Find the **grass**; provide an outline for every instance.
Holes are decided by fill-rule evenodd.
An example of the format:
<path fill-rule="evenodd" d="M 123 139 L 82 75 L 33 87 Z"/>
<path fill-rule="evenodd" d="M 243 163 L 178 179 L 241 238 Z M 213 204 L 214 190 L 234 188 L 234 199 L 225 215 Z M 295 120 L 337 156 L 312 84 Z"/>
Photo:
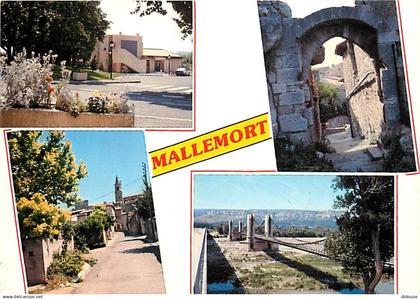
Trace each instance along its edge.
<path fill-rule="evenodd" d="M 97 81 L 106 80 L 110 78 L 110 74 L 108 72 L 98 71 L 93 71 L 89 70 L 88 73 L 88 80 L 92 80 Z M 121 76 L 121 73 L 113 73 L 113 79 L 115 79 Z"/>
<path fill-rule="evenodd" d="M 277 261 L 268 261 L 262 264 L 254 266 L 253 270 L 243 269 L 239 271 L 240 275 L 239 279 L 245 288 L 247 293 L 263 293 L 297 291 L 324 291 L 345 288 L 351 288 L 357 286 L 361 287 L 361 282 L 355 280 L 343 272 L 338 264 L 331 260 L 325 258 L 309 255 L 298 255 L 291 253 L 284 253 L 284 258 Z M 301 267 L 306 270 L 295 268 L 293 264 L 308 265 L 308 267 Z"/>
<path fill-rule="evenodd" d="M 79 70 L 79 72 L 87 72 L 88 74 L 88 80 L 98 81 L 107 80 L 111 77 L 110 76 L 109 72 L 99 71 L 93 71 L 89 69 L 82 69 L 84 70 Z M 61 71 L 60 66 L 56 65 L 52 68 L 53 74 L 53 79 L 58 81 L 61 77 Z M 113 72 L 113 79 L 115 79 L 121 76 L 121 73 L 117 73 Z M 73 70 L 74 71 L 71 67 L 68 67 L 69 70 Z"/>

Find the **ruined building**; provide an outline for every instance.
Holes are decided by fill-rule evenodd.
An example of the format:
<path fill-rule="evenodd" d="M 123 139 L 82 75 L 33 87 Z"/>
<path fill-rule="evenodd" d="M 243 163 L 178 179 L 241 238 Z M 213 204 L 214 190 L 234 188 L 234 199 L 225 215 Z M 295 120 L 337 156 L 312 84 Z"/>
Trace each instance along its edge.
<path fill-rule="evenodd" d="M 407 134 L 411 140 L 410 121 L 407 98 L 396 4 L 394 1 L 356 1 L 354 7 L 333 7 L 318 11 L 304 18 L 292 18 L 290 7 L 285 3 L 278 1 L 269 1 L 259 2 L 259 11 L 268 85 L 273 132 L 276 137 L 287 137 L 293 142 L 307 145 L 322 141 L 322 129 L 319 119 L 319 103 L 310 66 L 323 62 L 325 56 L 323 44 L 333 37 L 340 37 L 347 40 L 336 47 L 336 54 L 343 56 L 343 74 L 345 83 L 346 95 L 353 137 L 367 138 L 380 144 L 385 135 Z"/>

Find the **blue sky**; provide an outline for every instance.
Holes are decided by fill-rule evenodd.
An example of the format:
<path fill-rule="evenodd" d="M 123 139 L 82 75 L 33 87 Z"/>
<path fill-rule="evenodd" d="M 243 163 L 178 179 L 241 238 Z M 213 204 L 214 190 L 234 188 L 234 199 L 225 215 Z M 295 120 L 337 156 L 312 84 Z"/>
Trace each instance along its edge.
<path fill-rule="evenodd" d="M 331 210 L 333 201 L 338 193 L 335 193 L 331 187 L 334 176 L 300 175 L 293 176 L 289 175 L 269 175 L 235 174 L 231 175 L 219 174 L 200 174 L 194 176 L 194 208 L 229 209 L 292 209 L 315 210 Z"/>
<path fill-rule="evenodd" d="M 141 164 L 143 162 L 147 163 L 147 157 L 143 131 L 65 131 L 66 139 L 72 142 L 72 149 L 77 162 L 82 161 L 86 164 L 88 171 L 88 176 L 84 178 L 80 181 L 80 189 L 79 194 L 81 198 L 89 200 L 89 204 L 99 203 L 105 201 L 114 201 L 114 189 L 115 177 L 117 174 L 122 183 L 123 196 L 141 192 L 143 189 L 143 184 L 140 178 L 142 173 Z"/>

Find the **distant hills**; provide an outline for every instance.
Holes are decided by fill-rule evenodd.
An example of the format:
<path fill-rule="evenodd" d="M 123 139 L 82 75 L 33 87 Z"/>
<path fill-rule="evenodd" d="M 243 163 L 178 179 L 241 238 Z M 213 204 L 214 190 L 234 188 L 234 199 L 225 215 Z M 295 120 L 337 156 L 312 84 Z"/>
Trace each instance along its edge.
<path fill-rule="evenodd" d="M 279 227 L 285 228 L 294 226 L 299 227 L 319 227 L 331 229 L 336 229 L 336 218 L 342 214 L 342 211 L 326 210 L 321 211 L 307 210 L 292 210 L 270 209 L 256 209 L 248 210 L 226 209 L 194 209 L 194 220 L 197 226 L 227 224 L 231 219 L 236 226 L 238 221 L 242 220 L 245 226 L 247 214 L 254 214 L 257 226 L 263 222 L 265 215 L 270 214 L 273 218 L 273 224 Z"/>

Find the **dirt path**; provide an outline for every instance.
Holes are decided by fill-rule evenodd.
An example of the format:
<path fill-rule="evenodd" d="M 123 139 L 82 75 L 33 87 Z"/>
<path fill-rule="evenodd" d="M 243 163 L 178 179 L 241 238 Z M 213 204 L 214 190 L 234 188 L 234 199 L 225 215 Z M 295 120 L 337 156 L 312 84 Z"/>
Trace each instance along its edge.
<path fill-rule="evenodd" d="M 353 138 L 351 136 L 350 127 L 348 127 L 345 132 L 338 133 L 327 135 L 327 139 L 331 142 L 331 146 L 336 150 L 336 153 L 326 154 L 326 159 L 330 160 L 334 164 L 334 168 L 338 171 L 350 171 L 355 172 L 360 169 L 365 172 L 376 172 L 383 171 L 383 161 L 372 161 L 366 152 L 368 148 L 373 148 L 377 145 L 371 145 L 367 139 Z"/>
<path fill-rule="evenodd" d="M 54 290 L 47 294 L 130 294 L 165 293 L 163 274 L 160 260 L 159 247 L 154 244 L 149 244 L 144 242 L 144 237 L 125 236 L 121 234 L 116 234 L 115 241 L 106 247 L 96 250 L 91 251 L 90 256 L 98 259 L 97 263 L 92 268 L 81 283 L 65 288 Z"/>

